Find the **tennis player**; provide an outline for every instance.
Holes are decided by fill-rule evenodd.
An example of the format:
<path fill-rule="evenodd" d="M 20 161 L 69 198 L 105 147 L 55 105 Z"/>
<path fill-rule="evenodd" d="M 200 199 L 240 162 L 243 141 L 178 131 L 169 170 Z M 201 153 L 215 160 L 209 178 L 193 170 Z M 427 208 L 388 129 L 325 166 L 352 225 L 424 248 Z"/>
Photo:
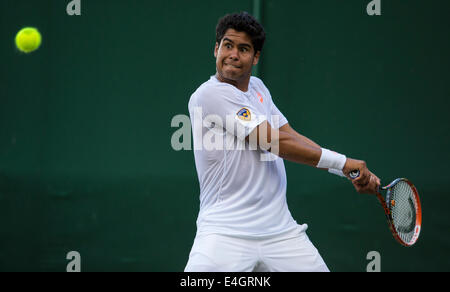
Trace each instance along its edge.
<path fill-rule="evenodd" d="M 214 53 L 216 60 L 216 74 L 198 88 L 192 95 L 189 102 L 189 110 L 192 123 L 195 161 L 200 187 L 200 208 L 197 221 L 197 233 L 185 268 L 185 272 L 222 272 L 329 271 L 328 267 L 306 234 L 307 224 L 300 225 L 293 219 L 287 205 L 286 196 L 287 181 L 283 159 L 326 170 L 349 178 L 349 173 L 354 170 L 360 170 L 360 177 L 352 181 L 357 193 L 374 193 L 380 181 L 367 167 L 364 161 L 350 158 L 322 147 L 293 129 L 273 101 L 269 91 L 261 80 L 251 75 L 252 67 L 258 64 L 265 39 L 264 28 L 250 15 L 244 12 L 225 16 L 220 19 L 216 28 L 216 41 Z M 213 143 L 215 147 L 207 146 L 207 142 Z"/>

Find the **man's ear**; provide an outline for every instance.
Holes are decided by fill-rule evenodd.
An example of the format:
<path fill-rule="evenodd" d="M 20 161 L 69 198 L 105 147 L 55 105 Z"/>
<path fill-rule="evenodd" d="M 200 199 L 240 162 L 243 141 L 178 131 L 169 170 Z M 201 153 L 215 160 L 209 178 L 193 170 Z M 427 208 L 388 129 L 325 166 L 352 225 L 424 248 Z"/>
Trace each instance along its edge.
<path fill-rule="evenodd" d="M 217 58 L 219 46 L 219 45 L 216 41 L 214 52 L 214 57 Z"/>
<path fill-rule="evenodd" d="M 260 53 L 262 52 L 258 51 L 255 53 L 255 55 L 253 60 L 253 64 L 254 66 L 258 64 L 260 56 Z"/>

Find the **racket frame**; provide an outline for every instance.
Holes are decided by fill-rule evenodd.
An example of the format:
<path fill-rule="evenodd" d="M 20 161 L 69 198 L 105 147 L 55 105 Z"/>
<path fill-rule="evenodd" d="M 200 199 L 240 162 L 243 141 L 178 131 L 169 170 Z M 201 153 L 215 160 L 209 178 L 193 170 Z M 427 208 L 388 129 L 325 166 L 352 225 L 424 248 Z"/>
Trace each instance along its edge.
<path fill-rule="evenodd" d="M 390 230 L 394 237 L 398 242 L 404 246 L 409 247 L 415 244 L 419 237 L 421 229 L 422 221 L 422 210 L 420 200 L 417 189 L 412 183 L 412 182 L 405 178 L 397 178 L 385 187 L 378 188 L 376 195 L 385 212 L 386 217 Z M 409 242 L 405 242 L 399 235 L 394 226 L 393 221 L 391 210 L 391 189 L 397 184 L 402 181 L 406 182 L 411 188 L 413 192 L 413 196 L 414 204 L 416 215 L 416 219 L 414 231 L 414 235 Z M 349 175 L 351 179 L 357 179 L 360 175 L 360 170 L 355 170 L 351 172 L 350 171 Z M 386 201 L 381 194 L 381 190 L 387 190 Z"/>
<path fill-rule="evenodd" d="M 415 244 L 420 234 L 422 222 L 422 210 L 419 197 L 418 192 L 416 188 L 412 183 L 412 182 L 405 178 L 398 178 L 386 186 L 381 188 L 383 190 L 387 190 L 386 201 L 381 194 L 380 187 L 376 193 L 376 195 L 382 206 L 385 212 L 389 227 L 394 237 L 398 242 L 404 246 L 409 247 Z M 414 235 L 409 242 L 404 241 L 399 235 L 394 226 L 393 221 L 391 209 L 391 203 L 392 203 L 390 198 L 391 194 L 391 189 L 397 184 L 402 181 L 405 182 L 410 186 L 413 193 L 413 198 L 416 215 L 416 219 L 414 231 Z"/>

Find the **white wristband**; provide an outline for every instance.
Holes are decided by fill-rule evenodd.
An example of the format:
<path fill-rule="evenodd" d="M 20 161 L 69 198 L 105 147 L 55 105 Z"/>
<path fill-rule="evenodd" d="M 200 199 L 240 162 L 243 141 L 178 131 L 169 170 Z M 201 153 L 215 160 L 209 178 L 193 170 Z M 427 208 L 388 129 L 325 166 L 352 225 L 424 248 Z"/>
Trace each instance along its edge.
<path fill-rule="evenodd" d="M 346 156 L 324 148 L 322 148 L 322 152 L 321 157 L 318 164 L 317 163 L 317 168 L 334 169 L 338 170 L 342 170 L 344 168 L 346 161 Z"/>
<path fill-rule="evenodd" d="M 342 177 L 346 177 L 342 170 L 330 169 L 332 168 L 328 169 L 328 171 L 329 173 L 337 175 Z"/>

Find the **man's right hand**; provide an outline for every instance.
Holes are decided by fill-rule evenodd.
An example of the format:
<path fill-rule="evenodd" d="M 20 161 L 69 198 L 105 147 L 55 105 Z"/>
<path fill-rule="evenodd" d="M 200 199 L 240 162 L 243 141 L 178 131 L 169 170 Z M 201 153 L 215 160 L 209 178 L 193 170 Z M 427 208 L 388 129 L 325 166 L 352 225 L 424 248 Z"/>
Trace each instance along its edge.
<path fill-rule="evenodd" d="M 348 178 L 352 180 L 352 183 L 358 193 L 364 193 L 375 194 L 380 184 L 380 179 L 370 172 L 367 166 L 365 161 L 348 158 L 347 159 L 343 172 Z M 349 175 L 351 171 L 359 170 L 360 176 L 355 179 L 351 179 Z"/>
<path fill-rule="evenodd" d="M 358 178 L 352 180 L 353 183 L 359 185 L 363 186 L 368 184 L 369 183 L 371 174 L 367 166 L 365 161 L 348 158 L 345 164 L 343 169 L 343 173 L 349 178 L 350 178 L 349 173 L 350 175 L 350 172 L 358 170 L 360 174 Z"/>
<path fill-rule="evenodd" d="M 367 185 L 359 185 L 353 182 L 352 182 L 357 192 L 361 194 L 376 194 L 378 191 L 380 184 L 380 180 L 377 176 L 372 173 L 370 173 L 370 179 Z"/>

